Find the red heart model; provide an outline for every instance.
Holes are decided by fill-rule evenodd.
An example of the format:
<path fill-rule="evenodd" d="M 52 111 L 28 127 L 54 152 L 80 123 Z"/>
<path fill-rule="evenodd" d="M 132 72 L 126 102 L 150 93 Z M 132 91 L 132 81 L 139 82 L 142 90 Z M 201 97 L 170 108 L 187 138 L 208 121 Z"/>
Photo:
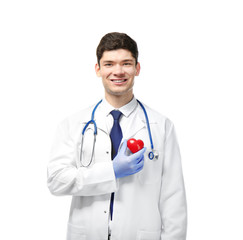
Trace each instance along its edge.
<path fill-rule="evenodd" d="M 144 145 L 143 141 L 139 139 L 137 140 L 133 138 L 129 139 L 127 142 L 127 147 L 132 151 L 130 152 L 134 153 L 140 150 L 144 147 Z"/>

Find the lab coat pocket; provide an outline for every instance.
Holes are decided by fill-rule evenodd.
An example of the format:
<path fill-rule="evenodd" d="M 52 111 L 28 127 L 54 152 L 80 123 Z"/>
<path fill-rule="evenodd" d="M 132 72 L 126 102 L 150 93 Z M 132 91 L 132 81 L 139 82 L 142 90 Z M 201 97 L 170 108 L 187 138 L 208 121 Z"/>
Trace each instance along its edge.
<path fill-rule="evenodd" d="M 161 238 L 160 239 L 161 235 L 161 231 L 155 231 L 151 232 L 147 231 L 139 231 L 137 235 L 137 236 L 136 240 L 160 240 Z"/>
<path fill-rule="evenodd" d="M 150 160 L 148 156 L 149 152 L 150 151 L 146 151 L 144 155 L 144 166 L 142 170 L 138 173 L 138 177 L 139 181 L 143 184 L 152 184 L 156 183 L 161 180 L 160 179 L 162 174 L 162 167 L 161 156 L 161 152 L 159 152 L 159 156 L 158 159 L 154 158 L 153 160 Z"/>
<path fill-rule="evenodd" d="M 86 240 L 86 238 L 85 229 L 71 224 L 68 224 L 67 239 L 68 240 Z"/>

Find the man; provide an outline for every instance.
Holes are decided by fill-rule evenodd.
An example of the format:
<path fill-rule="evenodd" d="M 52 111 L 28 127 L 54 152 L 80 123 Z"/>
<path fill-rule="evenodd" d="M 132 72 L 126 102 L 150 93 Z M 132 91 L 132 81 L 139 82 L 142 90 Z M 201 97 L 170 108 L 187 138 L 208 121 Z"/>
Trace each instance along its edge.
<path fill-rule="evenodd" d="M 186 233 L 187 217 L 185 192 L 182 173 L 180 155 L 173 124 L 165 117 L 146 106 L 144 114 L 143 108 L 134 97 L 133 88 L 135 76 L 139 75 L 140 67 L 136 42 L 127 35 L 122 33 L 108 33 L 101 40 L 97 48 L 97 63 L 95 67 L 97 76 L 102 78 L 105 94 L 103 101 L 64 120 L 59 126 L 51 153 L 51 158 L 48 167 L 48 186 L 51 192 L 56 195 L 73 195 L 68 226 L 67 239 L 72 240 L 84 239 L 91 240 L 104 240 L 108 239 L 125 240 L 145 239 L 150 240 L 186 240 Z M 129 138 L 142 139 L 145 147 L 133 154 L 127 149 L 127 142 Z M 153 144 L 152 148 L 148 129 L 150 128 Z M 90 125 L 86 125 L 90 120 L 92 114 L 93 120 Z M 149 125 L 146 123 L 146 113 L 149 118 Z M 153 149 L 154 159 L 149 153 Z M 97 135 L 95 131 L 95 123 L 97 127 Z M 94 133 L 96 138 L 94 142 Z"/>

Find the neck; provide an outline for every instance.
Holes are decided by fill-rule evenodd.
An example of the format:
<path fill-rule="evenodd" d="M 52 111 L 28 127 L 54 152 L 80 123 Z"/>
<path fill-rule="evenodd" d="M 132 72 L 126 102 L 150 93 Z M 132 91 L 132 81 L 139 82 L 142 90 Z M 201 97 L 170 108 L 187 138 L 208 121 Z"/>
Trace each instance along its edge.
<path fill-rule="evenodd" d="M 115 108 L 120 108 L 125 105 L 129 103 L 133 98 L 133 94 L 131 94 L 128 96 L 116 95 L 118 96 L 114 95 L 112 96 L 105 94 L 105 98 L 107 102 Z"/>

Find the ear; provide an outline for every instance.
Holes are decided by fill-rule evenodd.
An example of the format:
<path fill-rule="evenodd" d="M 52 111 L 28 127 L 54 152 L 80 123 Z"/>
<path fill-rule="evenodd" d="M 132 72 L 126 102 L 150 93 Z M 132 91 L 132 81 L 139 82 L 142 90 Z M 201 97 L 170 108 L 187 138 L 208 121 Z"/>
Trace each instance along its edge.
<path fill-rule="evenodd" d="M 100 74 L 100 67 L 98 63 L 96 63 L 95 67 L 95 71 L 97 76 L 98 77 L 102 76 Z"/>
<path fill-rule="evenodd" d="M 136 75 L 134 76 L 139 76 L 140 71 L 141 67 L 140 68 L 140 63 L 138 62 L 136 66 Z"/>

